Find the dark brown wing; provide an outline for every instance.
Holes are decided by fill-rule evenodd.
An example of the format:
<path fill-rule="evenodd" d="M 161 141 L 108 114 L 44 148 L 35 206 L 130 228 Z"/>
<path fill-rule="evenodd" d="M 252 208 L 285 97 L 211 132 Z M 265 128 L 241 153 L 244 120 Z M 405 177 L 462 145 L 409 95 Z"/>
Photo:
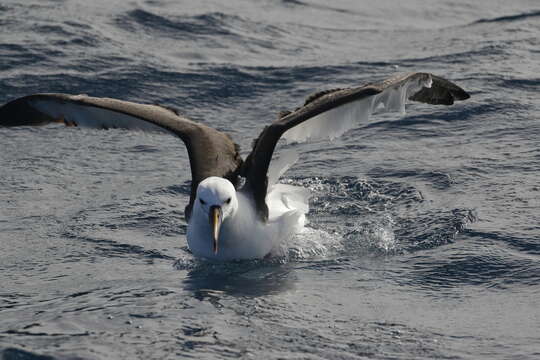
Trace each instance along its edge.
<path fill-rule="evenodd" d="M 242 161 L 238 151 L 238 147 L 226 134 L 178 115 L 172 110 L 156 105 L 147 105 L 107 98 L 99 98 L 82 95 L 52 94 L 37 94 L 16 99 L 0 107 L 0 126 L 13 126 L 42 125 L 55 122 L 63 123 L 68 126 L 78 126 L 105 129 L 112 128 L 131 129 L 145 131 L 165 131 L 180 137 L 186 145 L 190 161 L 192 178 L 190 203 L 186 209 L 186 217 L 189 218 L 199 182 L 210 176 L 219 176 L 229 179 L 236 187 L 238 183 L 238 174 Z"/>
<path fill-rule="evenodd" d="M 242 169 L 242 174 L 246 179 L 245 189 L 252 193 L 259 214 L 262 219 L 268 219 L 268 209 L 265 201 L 268 184 L 267 173 L 274 150 L 279 139 L 283 136 L 290 141 L 302 141 L 310 139 L 332 138 L 340 135 L 354 126 L 361 120 L 367 120 L 371 114 L 382 105 L 386 111 L 403 111 L 406 99 L 433 104 L 451 105 L 457 100 L 463 100 L 470 97 L 464 90 L 447 80 L 427 73 L 412 73 L 392 77 L 381 82 L 355 88 L 339 89 L 318 93 L 309 97 L 305 105 L 290 113 L 284 112 L 280 118 L 265 128 L 254 142 L 252 151 L 247 158 Z"/>

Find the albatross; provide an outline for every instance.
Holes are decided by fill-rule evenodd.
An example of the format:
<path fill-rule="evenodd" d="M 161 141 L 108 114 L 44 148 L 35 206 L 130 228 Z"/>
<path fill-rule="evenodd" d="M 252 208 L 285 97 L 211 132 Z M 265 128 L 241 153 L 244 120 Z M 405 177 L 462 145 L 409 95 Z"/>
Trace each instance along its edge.
<path fill-rule="evenodd" d="M 308 207 L 307 189 L 278 183 L 278 178 L 297 159 L 295 154 L 286 155 L 271 165 L 272 156 L 279 140 L 283 138 L 290 143 L 311 140 L 332 139 L 344 133 L 360 122 L 366 122 L 374 112 L 395 111 L 403 113 L 407 100 L 437 105 L 452 105 L 455 101 L 469 99 L 469 94 L 454 83 L 429 73 L 411 73 L 396 75 L 385 80 L 357 87 L 326 90 L 310 95 L 303 105 L 292 111 L 281 112 L 276 120 L 264 128 L 253 142 L 252 149 L 244 161 L 239 153 L 239 146 L 226 134 L 203 124 L 191 120 L 166 107 L 107 98 L 53 93 L 34 94 L 13 100 L 0 107 L 0 127 L 45 125 L 51 123 L 62 123 L 68 126 L 108 129 L 112 128 L 167 132 L 180 138 L 187 148 L 192 176 L 190 199 L 185 209 L 185 217 L 188 223 L 187 238 L 188 245 L 194 256 L 215 260 L 234 260 L 263 258 L 272 254 L 285 241 L 303 228 Z"/>

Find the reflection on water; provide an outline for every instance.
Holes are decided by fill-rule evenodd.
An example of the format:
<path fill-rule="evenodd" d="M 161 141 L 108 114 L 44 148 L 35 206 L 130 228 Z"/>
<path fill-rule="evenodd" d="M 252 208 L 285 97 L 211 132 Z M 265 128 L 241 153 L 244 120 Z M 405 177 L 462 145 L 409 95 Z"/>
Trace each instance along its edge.
<path fill-rule="evenodd" d="M 293 267 L 287 264 L 281 264 L 276 261 L 255 260 L 257 261 L 244 261 L 232 263 L 214 263 L 203 261 L 199 261 L 195 268 L 191 269 L 183 281 L 184 289 L 193 293 L 195 298 L 211 300 L 216 297 L 216 293 L 223 293 L 234 296 L 248 296 L 255 297 L 278 293 L 293 289 L 296 280 Z M 176 267 L 179 268 L 178 261 Z"/>

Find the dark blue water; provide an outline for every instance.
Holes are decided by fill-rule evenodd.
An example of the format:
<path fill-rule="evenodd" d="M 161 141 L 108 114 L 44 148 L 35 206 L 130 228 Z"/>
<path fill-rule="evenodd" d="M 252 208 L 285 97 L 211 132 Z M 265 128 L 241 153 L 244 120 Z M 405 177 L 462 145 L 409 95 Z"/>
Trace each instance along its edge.
<path fill-rule="evenodd" d="M 410 103 L 406 117 L 387 113 L 333 141 L 301 145 L 302 159 L 281 180 L 312 189 L 308 230 L 291 241 L 288 256 L 272 260 L 213 265 L 194 259 L 186 249 L 184 208 L 188 201 L 190 170 L 183 143 L 166 135 L 57 127 L 0 129 L 0 352 L 2 359 L 174 359 L 178 358 L 307 359 L 477 359 L 540 358 L 540 5 L 537 1 L 348 1 L 131 1 L 0 1 L 0 103 L 35 92 L 81 93 L 173 106 L 189 117 L 228 132 L 247 152 L 253 137 L 282 110 L 293 109 L 315 90 L 358 85 L 400 72 L 427 71 L 449 78 L 467 89 L 473 98 L 449 108 Z"/>

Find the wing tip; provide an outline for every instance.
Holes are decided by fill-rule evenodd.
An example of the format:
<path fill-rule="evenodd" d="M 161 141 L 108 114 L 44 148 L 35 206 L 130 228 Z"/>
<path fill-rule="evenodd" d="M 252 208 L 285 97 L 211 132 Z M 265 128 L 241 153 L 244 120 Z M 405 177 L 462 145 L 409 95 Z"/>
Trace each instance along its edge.
<path fill-rule="evenodd" d="M 426 103 L 434 105 L 452 105 L 457 101 L 461 101 L 469 99 L 472 96 L 466 91 L 451 81 L 445 79 L 431 74 L 433 81 L 431 88 L 423 87 L 418 91 L 408 98 L 409 100 Z"/>
<path fill-rule="evenodd" d="M 461 101 L 466 100 L 472 97 L 471 96 L 468 92 L 460 88 L 460 91 L 456 94 L 454 95 L 458 95 L 455 98 L 456 100 Z"/>
<path fill-rule="evenodd" d="M 12 100 L 0 107 L 0 127 L 11 127 L 33 125 L 33 126 L 42 125 L 49 123 L 53 120 L 50 117 L 34 109 L 28 102 L 29 99 L 32 95 Z"/>

